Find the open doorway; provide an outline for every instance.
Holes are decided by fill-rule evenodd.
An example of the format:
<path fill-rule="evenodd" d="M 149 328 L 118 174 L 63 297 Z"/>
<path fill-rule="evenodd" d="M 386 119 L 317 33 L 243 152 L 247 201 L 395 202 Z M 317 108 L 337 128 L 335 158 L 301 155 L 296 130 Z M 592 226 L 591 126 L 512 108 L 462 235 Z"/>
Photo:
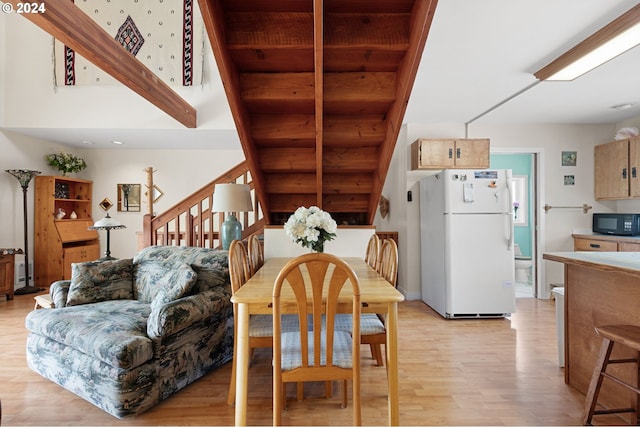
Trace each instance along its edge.
<path fill-rule="evenodd" d="M 541 252 L 540 235 L 541 227 L 539 214 L 540 210 L 540 181 L 541 149 L 519 149 L 515 147 L 492 147 L 490 168 L 511 169 L 513 176 L 514 199 L 513 203 L 514 225 L 514 255 L 516 268 L 515 279 L 516 298 L 542 297 L 541 286 Z"/>

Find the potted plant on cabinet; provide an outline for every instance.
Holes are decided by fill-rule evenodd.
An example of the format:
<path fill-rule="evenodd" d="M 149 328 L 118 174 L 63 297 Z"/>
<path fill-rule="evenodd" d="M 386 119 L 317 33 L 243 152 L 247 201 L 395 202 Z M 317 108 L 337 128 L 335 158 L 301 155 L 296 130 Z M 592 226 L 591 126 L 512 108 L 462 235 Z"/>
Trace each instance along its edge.
<path fill-rule="evenodd" d="M 86 168 L 87 166 L 86 162 L 81 158 L 69 153 L 60 152 L 56 154 L 49 154 L 45 156 L 47 163 L 52 167 L 56 169 L 61 172 L 64 177 L 69 173 L 76 173 Z"/>

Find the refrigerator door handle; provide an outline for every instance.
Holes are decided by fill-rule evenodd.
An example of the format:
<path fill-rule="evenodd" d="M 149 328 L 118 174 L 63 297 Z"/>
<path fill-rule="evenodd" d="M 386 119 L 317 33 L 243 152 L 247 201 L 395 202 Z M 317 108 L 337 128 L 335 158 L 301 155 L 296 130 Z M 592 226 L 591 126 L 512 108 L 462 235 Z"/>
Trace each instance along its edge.
<path fill-rule="evenodd" d="M 512 198 L 513 198 L 511 187 L 512 186 L 511 179 L 511 174 L 507 173 L 505 180 L 506 180 L 505 191 L 507 192 L 507 196 L 508 201 L 506 218 L 507 218 L 508 231 L 507 248 L 510 252 L 513 246 L 514 232 L 514 215 L 512 210 L 513 202 Z"/>

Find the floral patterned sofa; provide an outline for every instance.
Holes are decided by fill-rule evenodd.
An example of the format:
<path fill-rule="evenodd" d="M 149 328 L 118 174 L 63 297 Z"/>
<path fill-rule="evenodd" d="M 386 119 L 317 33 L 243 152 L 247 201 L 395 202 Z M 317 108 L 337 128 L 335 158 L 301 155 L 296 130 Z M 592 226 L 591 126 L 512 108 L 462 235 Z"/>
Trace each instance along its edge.
<path fill-rule="evenodd" d="M 39 374 L 83 398 L 118 418 L 142 413 L 213 369 L 231 360 L 233 355 L 233 318 L 227 252 L 204 248 L 186 247 L 154 246 L 143 249 L 132 259 L 72 264 L 72 280 L 54 282 L 49 289 L 55 308 L 34 310 L 26 316 L 26 328 L 30 331 L 27 341 L 27 360 L 29 367 Z"/>

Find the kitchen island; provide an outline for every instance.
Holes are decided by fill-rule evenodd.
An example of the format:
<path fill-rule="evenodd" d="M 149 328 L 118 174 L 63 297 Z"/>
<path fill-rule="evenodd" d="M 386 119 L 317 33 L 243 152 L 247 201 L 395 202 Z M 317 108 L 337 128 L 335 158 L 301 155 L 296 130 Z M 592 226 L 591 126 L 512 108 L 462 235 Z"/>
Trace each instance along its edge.
<path fill-rule="evenodd" d="M 640 325 L 640 252 L 556 252 L 544 254 L 542 259 L 564 263 L 565 308 L 565 382 L 586 394 L 601 344 L 601 339 L 595 332 L 595 327 L 600 325 L 623 324 L 633 324 Z M 599 402 L 607 407 L 637 406 L 635 395 L 620 386 L 609 381 L 604 381 Z M 637 384 L 637 375 L 633 365 L 628 364 L 608 367 L 616 370 L 632 384 Z M 633 353 L 614 348 L 614 354 L 618 356 L 636 357 Z"/>

